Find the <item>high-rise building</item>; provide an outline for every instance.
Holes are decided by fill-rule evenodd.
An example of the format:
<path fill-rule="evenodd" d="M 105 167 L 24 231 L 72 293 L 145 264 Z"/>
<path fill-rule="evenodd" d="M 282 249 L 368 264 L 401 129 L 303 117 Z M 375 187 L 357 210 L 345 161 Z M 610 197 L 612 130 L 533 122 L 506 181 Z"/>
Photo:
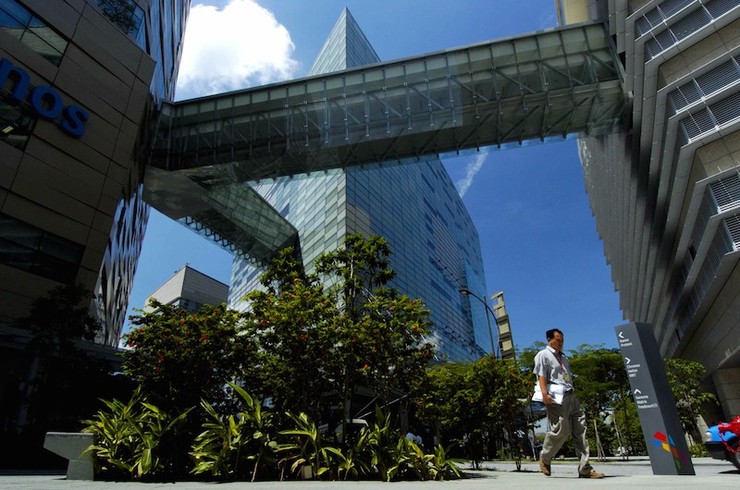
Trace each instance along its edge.
<path fill-rule="evenodd" d="M 145 133 L 150 128 L 152 106 L 173 97 L 183 35 L 190 4 L 189 0 L 56 0 L 0 0 L 0 85 L 2 89 L 0 100 L 0 259 L 0 325 L 28 314 L 32 301 L 58 285 L 81 284 L 94 294 L 92 311 L 104 327 L 99 342 L 117 346 L 149 213 L 143 195 Z"/>
<path fill-rule="evenodd" d="M 146 149 L 154 109 L 161 100 L 172 100 L 186 21 L 191 3 L 187 0 L 0 0 L 0 373 L 0 419 L 4 436 L 28 428 L 27 435 L 43 429 L 43 415 L 29 416 L 29 404 L 40 385 L 55 385 L 54 376 L 58 371 L 69 375 L 65 386 L 77 387 L 72 363 L 65 354 L 44 356 L 28 349 L 33 340 L 31 332 L 14 322 L 30 314 L 32 303 L 59 286 L 80 284 L 93 295 L 88 309 L 103 327 L 95 343 L 69 338 L 90 359 L 97 357 L 113 365 L 120 362 L 116 352 L 149 213 L 143 194 Z M 84 414 L 68 412 L 83 402 L 70 390 L 71 401 L 65 399 L 65 408 L 52 418 L 56 425 Z M 93 401 L 109 387 L 87 385 Z M 24 449 L 10 443 L 3 451 L 3 458 Z M 55 369 L 66 364 L 71 370 Z"/>
<path fill-rule="evenodd" d="M 628 320 L 651 324 L 662 357 L 679 357 L 701 362 L 710 374 L 726 417 L 740 413 L 740 131 L 740 2 L 719 0 L 699 1 L 691 0 L 588 2 L 558 1 L 561 24 L 593 19 L 606 19 L 618 53 L 624 61 L 625 88 L 632 96 L 625 131 L 613 135 L 580 139 L 580 151 L 586 186 L 624 315 Z"/>
<path fill-rule="evenodd" d="M 424 299 L 435 326 L 433 339 L 442 357 L 452 360 L 476 359 L 486 351 L 491 352 L 486 308 L 459 292 L 462 287 L 485 297 L 485 282 L 478 233 L 440 159 L 434 155 L 414 164 L 383 166 L 379 165 L 335 170 L 304 176 L 278 179 L 274 182 L 255 186 L 256 190 L 298 230 L 302 257 L 307 270 L 312 270 L 314 260 L 322 253 L 340 248 L 346 235 L 356 233 L 381 235 L 388 240 L 392 252 L 391 266 L 397 273 L 392 285 L 411 297 Z M 377 63 L 380 59 L 348 10 L 344 9 L 314 63 L 310 76 Z M 245 294 L 258 286 L 260 268 L 236 258 L 232 272 L 230 304 L 238 309 Z"/>

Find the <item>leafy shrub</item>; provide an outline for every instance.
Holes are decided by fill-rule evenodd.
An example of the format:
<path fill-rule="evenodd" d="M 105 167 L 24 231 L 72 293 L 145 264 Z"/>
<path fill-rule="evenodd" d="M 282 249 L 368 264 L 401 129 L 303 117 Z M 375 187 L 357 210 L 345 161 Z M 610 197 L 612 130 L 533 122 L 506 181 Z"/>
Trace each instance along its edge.
<path fill-rule="evenodd" d="M 208 473 L 220 479 L 233 479 L 246 477 L 248 468 L 242 469 L 242 463 L 252 462 L 248 472 L 250 480 L 254 482 L 259 473 L 269 472 L 269 466 L 265 467 L 264 462 L 274 462 L 273 454 L 278 444 L 272 437 L 272 414 L 262 411 L 261 403 L 236 384 L 229 383 L 243 401 L 246 409 L 234 415 L 222 416 L 206 401 L 202 401 L 201 405 L 207 414 L 209 420 L 203 424 L 204 431 L 197 436 L 193 445 L 191 454 L 196 462 L 192 472 L 196 474 Z"/>
<path fill-rule="evenodd" d="M 322 444 L 320 432 L 313 421 L 304 413 L 297 414 L 287 413 L 295 424 L 297 428 L 280 431 L 281 435 L 291 436 L 294 441 L 278 445 L 276 451 L 286 454 L 280 461 L 280 465 L 290 464 L 290 471 L 297 476 L 306 466 L 311 468 L 311 475 L 320 478 L 327 472 L 331 479 L 337 479 L 340 462 L 345 458 L 340 450 L 331 446 L 326 446 Z"/>
<path fill-rule="evenodd" d="M 163 449 L 164 441 L 175 433 L 185 420 L 190 410 L 185 411 L 176 416 L 172 417 L 154 405 L 146 402 L 138 387 L 127 404 L 117 400 L 103 402 L 108 410 L 100 409 L 92 419 L 83 421 L 86 425 L 82 432 L 95 434 L 95 444 L 87 449 L 94 455 L 98 471 L 114 478 L 121 476 L 134 479 L 165 474 L 174 470 L 171 448 Z"/>

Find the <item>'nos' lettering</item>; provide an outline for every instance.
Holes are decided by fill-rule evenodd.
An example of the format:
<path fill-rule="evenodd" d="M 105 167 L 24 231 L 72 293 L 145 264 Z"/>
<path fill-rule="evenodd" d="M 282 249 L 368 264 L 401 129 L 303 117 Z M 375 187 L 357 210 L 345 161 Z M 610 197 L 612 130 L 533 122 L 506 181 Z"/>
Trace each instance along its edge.
<path fill-rule="evenodd" d="M 30 78 L 27 72 L 21 68 L 15 66 L 6 59 L 1 59 L 0 64 L 0 87 L 5 87 L 9 79 L 13 83 L 6 98 L 12 103 L 18 104 L 26 98 L 36 116 L 48 120 L 56 120 L 60 128 L 70 136 L 78 138 L 84 134 L 86 122 L 89 118 L 89 114 L 83 109 L 75 105 L 70 105 L 65 107 L 60 95 L 52 86 L 40 86 L 30 89 Z"/>

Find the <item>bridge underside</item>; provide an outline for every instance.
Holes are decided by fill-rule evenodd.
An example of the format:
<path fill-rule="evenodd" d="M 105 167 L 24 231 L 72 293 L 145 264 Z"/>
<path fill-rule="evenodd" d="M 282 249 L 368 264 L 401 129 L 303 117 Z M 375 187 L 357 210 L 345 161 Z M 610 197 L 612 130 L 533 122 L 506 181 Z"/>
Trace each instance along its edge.
<path fill-rule="evenodd" d="M 621 67 L 604 24 L 591 24 L 557 29 L 324 75 L 175 103 L 165 103 L 160 115 L 147 176 L 158 192 L 150 193 L 149 200 L 158 209 L 183 208 L 179 217 L 218 237 L 232 249 L 261 263 L 271 258 L 277 243 L 294 241 L 294 229 L 258 196 L 249 197 L 253 203 L 247 213 L 234 213 L 234 206 L 247 211 L 236 196 L 246 197 L 257 193 L 242 184 L 240 192 L 228 185 L 370 163 L 412 161 L 426 155 L 522 144 L 526 140 L 561 139 L 572 133 L 598 135 L 621 129 L 627 100 L 623 86 Z M 172 204 L 169 179 L 197 190 L 199 202 Z M 190 207 L 203 212 L 188 214 Z M 232 214 L 245 214 L 234 221 Z"/>

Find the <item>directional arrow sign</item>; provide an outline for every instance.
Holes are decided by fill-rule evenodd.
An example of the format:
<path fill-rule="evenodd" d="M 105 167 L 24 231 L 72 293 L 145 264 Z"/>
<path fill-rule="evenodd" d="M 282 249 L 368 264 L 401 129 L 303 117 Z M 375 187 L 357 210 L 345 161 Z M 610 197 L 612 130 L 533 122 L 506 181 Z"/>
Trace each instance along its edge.
<path fill-rule="evenodd" d="M 651 325 L 639 323 L 631 323 L 614 328 L 619 340 L 620 349 L 625 361 L 625 367 L 638 411 L 640 421 L 652 468 L 654 474 L 676 475 L 680 474 L 695 475 L 675 405 L 667 380 L 663 363 Z"/>

